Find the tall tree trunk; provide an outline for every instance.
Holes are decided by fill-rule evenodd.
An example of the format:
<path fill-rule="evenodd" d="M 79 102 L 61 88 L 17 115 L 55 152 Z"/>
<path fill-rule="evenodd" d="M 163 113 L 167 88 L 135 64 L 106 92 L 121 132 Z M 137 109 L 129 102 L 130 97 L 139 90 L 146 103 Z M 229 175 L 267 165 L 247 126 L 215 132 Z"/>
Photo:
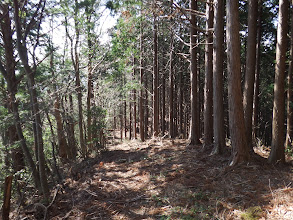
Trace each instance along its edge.
<path fill-rule="evenodd" d="M 88 53 L 88 80 L 87 101 L 87 144 L 89 149 L 92 150 L 93 148 L 93 137 L 92 133 L 94 128 L 93 129 L 92 122 L 92 100 L 94 97 L 93 88 L 93 84 L 92 73 L 93 75 L 92 60 L 94 51 L 93 50 L 92 35 L 91 31 L 92 27 L 91 28 L 92 20 L 91 22 L 92 11 L 93 13 L 92 5 L 87 5 L 85 10 L 86 14 L 87 28 L 86 26 L 87 31 L 87 35 Z"/>
<path fill-rule="evenodd" d="M 245 132 L 244 115 L 242 99 L 241 84 L 240 42 L 239 31 L 239 2 L 234 0 L 227 0 L 227 39 L 228 61 L 228 90 L 229 112 L 229 124 L 231 136 L 231 140 L 233 151 L 233 157 L 232 161 L 230 165 L 234 165 L 240 162 L 247 161 L 249 156 L 247 145 L 247 140 Z"/>
<path fill-rule="evenodd" d="M 136 93 L 136 89 L 133 89 L 132 92 L 133 98 L 132 96 L 133 100 L 133 124 L 134 138 L 137 139 L 137 128 L 136 130 L 137 124 L 137 108 Z M 135 80 L 136 74 L 136 59 L 134 55 L 133 60 L 133 73 L 132 77 L 134 81 Z"/>
<path fill-rule="evenodd" d="M 224 110 L 223 99 L 223 62 L 224 52 L 223 48 L 224 40 L 224 0 L 214 0 L 214 32 L 213 55 L 213 112 L 214 118 L 213 122 L 214 136 L 214 148 L 212 154 L 218 154 L 222 151 L 225 146 Z"/>
<path fill-rule="evenodd" d="M 93 129 L 92 124 L 92 109 L 91 111 L 92 105 L 92 98 L 94 98 L 93 90 L 92 71 L 92 43 L 90 38 L 88 35 L 88 45 L 89 49 L 88 60 L 88 82 L 87 101 L 87 130 L 88 128 L 87 136 L 87 140 L 88 148 L 91 149 L 93 148 L 93 142 L 92 133 Z"/>
<path fill-rule="evenodd" d="M 183 138 L 184 137 L 183 124 L 184 124 L 183 119 L 183 91 L 184 87 L 183 80 L 183 71 L 180 71 L 179 74 L 179 101 L 178 106 L 179 110 L 178 108 L 179 120 L 179 136 Z"/>
<path fill-rule="evenodd" d="M 288 81 L 287 100 L 287 123 L 286 142 L 285 147 L 292 149 L 293 139 L 293 22 L 293 13 L 291 13 L 291 30 L 290 49 L 290 57 L 288 73 Z"/>
<path fill-rule="evenodd" d="M 170 32 L 171 33 L 170 48 L 169 67 L 169 107 L 169 130 L 170 138 L 174 138 L 175 137 L 174 126 L 174 85 L 173 66 L 173 61 L 174 43 L 174 36 L 172 26 Z M 173 0 L 171 0 L 171 7 L 172 9 Z"/>
<path fill-rule="evenodd" d="M 123 105 L 121 101 L 120 108 L 120 139 L 122 142 L 123 136 Z"/>
<path fill-rule="evenodd" d="M 198 107 L 197 98 L 197 54 L 196 37 L 197 33 L 196 29 L 197 21 L 196 17 L 192 12 L 191 17 L 190 38 L 190 51 L 191 57 L 190 70 L 191 92 L 191 120 L 190 125 L 189 144 L 190 146 L 199 144 L 200 143 L 198 133 L 199 126 L 199 122 L 197 116 Z M 197 1 L 195 0 L 190 0 L 190 9 L 192 10 L 196 10 L 197 6 Z"/>
<path fill-rule="evenodd" d="M 161 94 L 161 107 L 162 111 L 161 124 L 162 133 L 163 137 L 165 135 L 166 127 L 166 123 L 165 119 L 166 113 L 166 99 L 165 95 L 166 90 L 165 73 L 162 74 L 161 83 L 162 87 Z"/>
<path fill-rule="evenodd" d="M 18 53 L 21 61 L 24 67 L 27 77 L 30 95 L 32 100 L 33 113 L 35 117 L 36 126 L 36 130 L 37 134 L 36 134 L 38 145 L 38 153 L 39 171 L 41 186 L 44 198 L 47 202 L 49 194 L 49 189 L 45 169 L 45 159 L 43 142 L 42 127 L 40 112 L 35 83 L 35 71 L 29 66 L 28 57 L 28 53 L 26 45 L 26 40 L 23 36 L 22 29 L 21 25 L 22 25 L 19 15 L 19 4 L 17 0 L 14 0 L 14 4 L 15 14 L 14 12 L 17 39 L 17 43 Z"/>
<path fill-rule="evenodd" d="M 246 130 L 247 140 L 247 144 L 250 151 L 253 151 L 252 140 L 252 124 L 253 102 L 253 98 L 254 86 L 255 76 L 256 58 L 256 54 L 257 32 L 257 16 L 258 0 L 249 0 L 248 11 L 248 32 L 247 45 L 246 64 L 246 68 L 243 99 L 244 113 Z"/>
<path fill-rule="evenodd" d="M 257 29 L 257 41 L 256 58 L 255 77 L 254 90 L 253 109 L 253 134 L 254 138 L 256 138 L 258 134 L 258 130 L 259 124 L 258 126 L 259 110 L 259 90 L 260 78 L 259 80 L 260 74 L 260 65 L 261 45 L 261 21 L 262 7 L 263 1 L 261 0 L 259 0 L 258 4 L 258 19 L 257 24 L 258 22 Z"/>
<path fill-rule="evenodd" d="M 145 134 L 144 123 L 145 125 L 144 110 L 145 106 L 144 105 L 144 88 L 143 90 L 144 82 L 144 69 L 143 46 L 143 33 L 142 22 L 141 20 L 140 27 L 140 88 L 139 109 L 139 128 L 140 138 L 143 143 L 145 140 Z"/>
<path fill-rule="evenodd" d="M 79 5 L 78 0 L 75 0 L 74 24 L 75 28 L 75 40 L 74 51 L 71 51 L 71 53 L 72 61 L 74 65 L 75 75 L 75 82 L 78 104 L 79 132 L 79 141 L 83 156 L 86 157 L 87 155 L 87 149 L 84 138 L 83 123 L 83 111 L 82 94 L 80 78 L 80 74 L 79 55 L 78 51 L 80 32 L 79 23 L 78 19 L 78 15 Z M 71 39 L 71 44 L 73 43 Z"/>
<path fill-rule="evenodd" d="M 213 8 L 212 1 L 208 0 L 206 4 L 206 14 L 207 18 L 206 25 L 207 31 L 206 29 L 206 34 L 205 57 L 205 78 L 204 99 L 204 144 L 205 146 L 209 146 L 213 144 L 213 59 L 213 38 L 211 30 L 213 27 Z"/>
<path fill-rule="evenodd" d="M 158 51 L 157 32 L 157 18 L 155 14 L 154 13 L 153 26 L 153 130 L 154 134 L 153 134 L 156 138 L 159 134 L 159 92 L 158 85 L 159 81 L 158 64 Z"/>
<path fill-rule="evenodd" d="M 271 150 L 270 155 L 268 159 L 270 163 L 281 162 L 281 163 L 285 162 L 284 132 L 285 106 L 284 88 L 286 61 L 287 39 L 288 26 L 289 0 L 279 0 L 279 10 L 277 35 L 276 56 L 275 78 L 274 91 L 273 121 L 272 124 L 272 139 Z"/>
<path fill-rule="evenodd" d="M 175 138 L 174 123 L 174 84 L 173 67 L 173 44 L 170 53 L 170 63 L 169 78 L 170 82 L 169 91 L 170 98 L 169 103 L 169 126 L 170 138 Z"/>

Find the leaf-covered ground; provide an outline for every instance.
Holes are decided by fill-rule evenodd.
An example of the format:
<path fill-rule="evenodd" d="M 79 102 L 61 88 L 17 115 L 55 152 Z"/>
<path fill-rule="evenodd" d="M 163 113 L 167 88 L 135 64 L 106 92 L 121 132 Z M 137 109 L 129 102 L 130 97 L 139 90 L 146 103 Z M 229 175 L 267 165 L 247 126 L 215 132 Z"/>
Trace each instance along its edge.
<path fill-rule="evenodd" d="M 209 150 L 203 150 L 201 146 L 190 148 L 186 147 L 186 141 L 178 139 L 174 140 L 153 140 L 143 143 L 136 141 L 131 141 L 116 145 L 109 146 L 107 151 L 95 158 L 88 159 L 79 163 L 67 165 L 63 171 L 66 176 L 64 185 L 51 192 L 52 196 L 56 195 L 48 209 L 36 204 L 30 207 L 30 211 L 24 209 L 18 217 L 30 219 L 43 219 L 46 212 L 47 219 L 103 219 L 107 220 L 124 219 L 150 219 L 264 219 L 293 219 L 293 170 L 292 166 L 274 166 L 266 164 L 265 160 L 239 165 L 232 168 L 227 166 L 229 161 L 229 155 L 217 156 L 209 156 Z M 267 152 L 259 147 L 258 151 L 264 156 Z"/>

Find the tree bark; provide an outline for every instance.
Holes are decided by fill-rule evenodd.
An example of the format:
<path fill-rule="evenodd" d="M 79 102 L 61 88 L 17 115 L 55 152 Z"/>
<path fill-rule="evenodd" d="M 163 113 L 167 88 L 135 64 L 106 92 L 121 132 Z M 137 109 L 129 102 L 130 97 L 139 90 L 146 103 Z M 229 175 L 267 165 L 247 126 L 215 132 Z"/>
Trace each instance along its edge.
<path fill-rule="evenodd" d="M 290 49 L 290 56 L 288 74 L 288 81 L 287 100 L 287 123 L 286 142 L 285 147 L 289 148 L 290 149 L 292 148 L 293 140 L 293 23 L 292 25 L 293 19 L 293 13 L 291 13 L 291 30 Z"/>
<path fill-rule="evenodd" d="M 191 18 L 190 37 L 190 51 L 191 57 L 190 70 L 191 92 L 191 121 L 190 125 L 189 144 L 190 146 L 199 144 L 200 143 L 198 135 L 199 123 L 197 116 L 198 107 L 197 98 L 197 54 L 196 37 L 197 33 L 196 29 L 197 21 L 195 14 L 191 14 Z M 197 1 L 195 0 L 190 0 L 190 9 L 192 10 L 196 10 L 197 5 Z"/>
<path fill-rule="evenodd" d="M 137 139 L 137 128 L 136 130 L 137 126 L 137 100 L 136 89 L 134 89 L 133 92 L 133 110 L 134 124 L 133 129 L 134 127 L 134 138 Z M 133 72 L 134 76 L 133 76 L 135 80 L 136 71 L 135 66 L 136 60 L 134 57 L 134 68 Z"/>
<path fill-rule="evenodd" d="M 155 14 L 154 13 L 153 24 L 153 133 L 154 137 L 157 137 L 159 134 L 159 93 L 158 84 L 159 80 L 158 65 L 158 51 L 157 32 L 157 18 Z"/>
<path fill-rule="evenodd" d="M 174 85 L 173 66 L 173 58 L 174 42 L 173 33 L 171 29 L 171 39 L 170 48 L 169 67 L 169 93 L 170 97 L 169 104 L 169 130 L 170 138 L 174 138 L 175 137 L 174 124 Z"/>
<path fill-rule="evenodd" d="M 206 4 L 206 14 L 207 18 L 206 25 L 206 34 L 205 57 L 205 77 L 204 100 L 204 144 L 205 146 L 209 146 L 213 144 L 213 38 L 211 30 L 213 27 L 213 8 L 212 1 L 208 0 Z"/>
<path fill-rule="evenodd" d="M 214 148 L 212 154 L 218 154 L 222 152 L 225 146 L 225 137 L 224 116 L 223 93 L 223 63 L 224 51 L 223 47 L 224 41 L 224 0 L 214 0 L 214 33 L 213 56 L 213 110 L 214 118 L 213 122 L 214 136 Z"/>
<path fill-rule="evenodd" d="M 243 102 L 244 110 L 245 124 L 246 128 L 247 142 L 248 147 L 251 152 L 253 151 L 252 140 L 252 124 L 253 102 L 254 83 L 255 79 L 256 55 L 257 31 L 257 16 L 258 0 L 248 0 L 248 31 L 247 46 L 246 63 L 246 67 L 244 87 Z"/>
<path fill-rule="evenodd" d="M 257 40 L 256 59 L 256 64 L 254 90 L 253 110 L 253 135 L 255 140 L 258 134 L 258 130 L 259 124 L 258 126 L 259 110 L 259 90 L 260 78 L 259 80 L 260 74 L 260 65 L 261 45 L 261 24 L 262 4 L 262 0 L 259 0 L 258 4 L 258 19 L 257 24 L 258 22 L 257 33 Z"/>
<path fill-rule="evenodd" d="M 139 128 L 140 138 L 143 143 L 145 140 L 145 132 L 144 125 L 145 121 L 144 114 L 144 88 L 143 90 L 144 82 L 144 70 L 143 45 L 143 33 L 142 22 L 141 20 L 140 27 L 140 88 L 139 107 Z"/>
<path fill-rule="evenodd" d="M 286 61 L 287 40 L 288 24 L 288 18 L 289 0 L 279 0 L 279 10 L 277 35 L 276 56 L 275 78 L 274 91 L 273 121 L 272 124 L 272 139 L 271 150 L 270 155 L 268 159 L 270 163 L 274 163 L 279 162 L 283 163 L 285 160 L 284 134 L 285 106 L 284 89 Z"/>
<path fill-rule="evenodd" d="M 11 201 L 10 202 L 11 196 L 12 182 L 13 176 L 9 176 L 5 178 L 4 191 L 3 201 L 2 216 L 2 220 L 9 220 L 10 207 Z"/>
<path fill-rule="evenodd" d="M 249 157 L 247 145 L 247 140 L 245 132 L 244 115 L 242 99 L 241 84 L 240 42 L 239 31 L 239 2 L 234 0 L 227 0 L 227 39 L 228 61 L 228 90 L 229 112 L 229 124 L 231 137 L 231 141 L 233 150 L 233 158 L 230 164 L 231 166 L 236 164 L 240 162 L 247 161 Z"/>

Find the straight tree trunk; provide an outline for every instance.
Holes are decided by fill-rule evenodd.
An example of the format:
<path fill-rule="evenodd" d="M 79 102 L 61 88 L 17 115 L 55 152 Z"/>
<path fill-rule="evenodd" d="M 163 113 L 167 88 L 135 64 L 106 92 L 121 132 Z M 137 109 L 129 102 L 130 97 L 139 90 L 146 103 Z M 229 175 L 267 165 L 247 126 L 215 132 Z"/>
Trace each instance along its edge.
<path fill-rule="evenodd" d="M 213 122 L 214 136 L 214 148 L 212 154 L 218 154 L 222 152 L 225 146 L 225 139 L 224 116 L 223 93 L 223 62 L 224 52 L 223 48 L 224 40 L 224 0 L 214 0 L 214 32 L 213 55 L 213 112 L 214 118 Z"/>
<path fill-rule="evenodd" d="M 171 32 L 172 33 L 171 36 L 170 50 L 169 67 L 169 81 L 170 79 L 169 85 L 169 93 L 170 97 L 169 104 L 169 126 L 170 138 L 175 138 L 174 123 L 174 84 L 173 67 L 173 53 L 174 47 L 173 45 L 174 41 L 173 37 L 173 33 Z"/>
<path fill-rule="evenodd" d="M 227 0 L 227 40 L 228 62 L 228 90 L 229 112 L 229 124 L 231 137 L 231 141 L 233 150 L 233 158 L 230 164 L 232 166 L 238 163 L 248 160 L 249 156 L 247 145 L 247 140 L 245 132 L 244 115 L 242 98 L 241 85 L 241 74 L 240 51 L 239 22 L 239 2 L 234 0 Z"/>
<path fill-rule="evenodd" d="M 166 128 L 165 124 L 166 125 L 165 117 L 166 115 L 166 99 L 165 95 L 166 90 L 165 73 L 163 73 L 162 75 L 161 82 L 162 88 L 161 95 L 162 93 L 161 98 L 161 107 L 162 111 L 161 124 L 162 133 L 163 137 L 165 134 Z"/>
<path fill-rule="evenodd" d="M 197 116 L 198 107 L 197 98 L 197 66 L 197 54 L 196 37 L 197 33 L 196 29 L 197 21 L 196 17 L 192 12 L 191 17 L 190 38 L 190 51 L 191 57 L 190 70 L 191 92 L 191 120 L 190 124 L 189 145 L 191 146 L 196 145 L 200 143 L 198 133 L 199 126 L 199 122 Z M 192 10 L 196 10 L 197 6 L 197 1 L 195 0 L 190 0 L 190 9 Z"/>
<path fill-rule="evenodd" d="M 134 138 L 137 139 L 137 128 L 136 130 L 137 124 L 137 104 L 136 89 L 133 89 L 133 116 L 134 124 L 133 128 L 134 132 Z M 136 75 L 136 59 L 134 56 L 133 61 L 133 80 L 135 79 Z"/>
<path fill-rule="evenodd" d="M 140 88 L 139 107 L 139 119 L 140 117 L 139 128 L 140 138 L 143 143 L 145 140 L 145 131 L 144 126 L 145 122 L 144 113 L 144 88 L 143 90 L 144 82 L 144 70 L 143 45 L 143 34 L 142 21 L 140 24 L 140 63 Z"/>
<path fill-rule="evenodd" d="M 145 90 L 145 119 L 144 121 L 145 125 L 144 123 L 145 127 L 144 125 L 145 133 L 145 137 L 147 138 L 149 134 L 148 132 L 149 126 L 149 108 L 148 93 L 148 77 L 146 73 L 145 74 L 144 84 Z"/>
<path fill-rule="evenodd" d="M 127 104 L 125 99 L 124 102 L 124 135 L 126 140 L 127 136 L 127 110 L 126 112 L 127 108 Z"/>
<path fill-rule="evenodd" d="M 284 95 L 285 77 L 286 59 L 287 41 L 289 4 L 289 0 L 279 0 L 279 8 L 278 25 L 277 34 L 276 57 L 275 77 L 274 92 L 274 102 L 273 111 L 272 134 L 272 138 L 271 151 L 268 159 L 270 163 L 285 162 L 284 132 L 285 112 L 285 100 Z"/>
<path fill-rule="evenodd" d="M 257 40 L 256 59 L 256 64 L 254 90 L 253 110 L 253 134 L 255 140 L 258 134 L 258 127 L 259 103 L 259 86 L 260 82 L 259 78 L 260 74 L 260 65 L 261 45 L 261 24 L 262 4 L 262 0 L 259 0 L 258 4 L 258 19 L 257 24 L 258 22 L 257 33 Z"/>
<path fill-rule="evenodd" d="M 73 52 L 73 47 L 71 52 L 72 61 L 74 65 L 75 75 L 75 82 L 78 104 L 79 132 L 79 139 L 80 145 L 82 152 L 82 154 L 85 158 L 87 155 L 87 148 L 85 143 L 83 127 L 83 110 L 82 95 L 80 77 L 80 72 L 79 55 L 78 51 L 80 32 L 78 17 L 78 14 L 79 6 L 78 0 L 75 0 L 74 24 L 75 28 L 75 41 L 74 50 Z M 73 44 L 72 40 L 71 39 L 71 44 Z"/>
<path fill-rule="evenodd" d="M 130 91 L 129 98 L 130 96 L 129 103 L 129 140 L 133 139 L 132 138 L 132 95 Z"/>
<path fill-rule="evenodd" d="M 206 34 L 205 57 L 205 77 L 204 100 L 204 144 L 205 146 L 209 146 L 213 144 L 213 38 L 211 30 L 213 27 L 213 8 L 212 1 L 208 0 L 206 4 L 206 14 L 207 18 L 206 25 Z"/>
<path fill-rule="evenodd" d="M 293 13 L 291 13 L 291 30 L 290 49 L 290 57 L 288 73 L 288 81 L 287 100 L 287 123 L 286 142 L 285 147 L 289 148 L 290 149 L 292 148 L 293 140 L 293 23 L 292 25 L 293 19 Z"/>
<path fill-rule="evenodd" d="M 91 54 L 92 47 L 92 43 L 90 39 L 88 39 L 89 54 L 88 57 L 88 82 L 87 101 L 87 130 L 88 128 L 87 136 L 87 140 L 88 148 L 91 149 L 93 148 L 93 140 L 92 133 L 93 129 L 92 122 L 92 109 L 91 111 L 92 105 L 92 98 L 94 98 L 93 89 L 92 70 L 92 52 Z"/>
<path fill-rule="evenodd" d="M 183 100 L 184 102 L 183 97 L 183 91 L 184 87 L 183 80 L 183 71 L 180 71 L 179 74 L 179 101 L 178 105 L 179 111 L 178 110 L 179 118 L 179 136 L 183 138 L 184 136 L 183 123 L 184 125 L 183 118 Z"/>
<path fill-rule="evenodd" d="M 93 12 L 92 7 L 91 5 L 87 5 L 85 10 L 86 14 L 87 26 L 87 35 L 88 55 L 88 83 L 87 98 L 87 142 L 88 148 L 92 150 L 93 148 L 93 138 L 92 131 L 93 133 L 92 118 L 92 99 L 94 98 L 93 87 L 93 78 L 92 74 L 93 70 L 92 66 L 93 48 L 91 28 L 92 20 L 91 22 L 92 10 Z"/>
<path fill-rule="evenodd" d="M 153 24 L 153 133 L 154 137 L 157 137 L 159 134 L 159 92 L 158 85 L 159 81 L 158 64 L 158 51 L 157 32 L 157 19 L 156 15 L 154 15 Z"/>
<path fill-rule="evenodd" d="M 121 103 L 120 105 L 120 138 L 121 142 L 123 138 L 123 107 Z"/>
<path fill-rule="evenodd" d="M 252 140 L 252 125 L 253 103 L 253 96 L 254 88 L 256 60 L 256 54 L 257 32 L 257 16 L 258 0 L 249 0 L 248 3 L 248 33 L 247 44 L 246 63 L 246 67 L 244 87 L 243 102 L 244 110 L 245 124 L 246 128 L 247 142 L 248 147 L 251 152 L 253 151 Z"/>

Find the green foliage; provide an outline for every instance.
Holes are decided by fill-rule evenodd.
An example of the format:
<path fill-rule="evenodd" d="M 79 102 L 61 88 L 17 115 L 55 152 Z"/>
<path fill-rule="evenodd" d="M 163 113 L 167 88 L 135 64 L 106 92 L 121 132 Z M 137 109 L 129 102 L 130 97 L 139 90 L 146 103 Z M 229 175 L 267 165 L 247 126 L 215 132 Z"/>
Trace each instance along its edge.
<path fill-rule="evenodd" d="M 262 216 L 262 211 L 261 207 L 257 206 L 253 207 L 251 207 L 246 210 L 242 215 L 241 213 L 241 219 L 246 220 L 257 220 L 261 218 Z"/>

